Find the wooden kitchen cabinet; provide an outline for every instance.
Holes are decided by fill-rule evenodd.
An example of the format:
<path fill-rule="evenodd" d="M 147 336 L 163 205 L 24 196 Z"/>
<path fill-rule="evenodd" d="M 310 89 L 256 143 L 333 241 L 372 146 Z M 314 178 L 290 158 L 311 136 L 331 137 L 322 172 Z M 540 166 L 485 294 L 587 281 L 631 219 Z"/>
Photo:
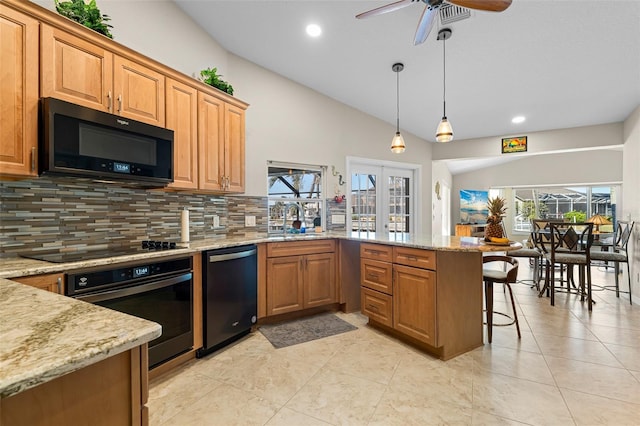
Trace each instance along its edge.
<path fill-rule="evenodd" d="M 42 275 L 38 275 L 15 278 L 11 278 L 12 281 L 14 281 L 41 289 L 55 293 L 64 294 L 64 274 L 44 274 Z"/>
<path fill-rule="evenodd" d="M 166 127 L 174 131 L 174 182 L 169 184 L 169 188 L 182 189 L 198 189 L 198 91 L 193 87 L 173 79 L 167 78 L 166 103 Z"/>
<path fill-rule="evenodd" d="M 239 193 L 244 192 L 245 182 L 245 109 L 225 102 L 221 99 L 208 93 L 200 92 L 198 96 L 198 145 L 199 161 L 198 165 L 199 189 L 209 190 L 228 193 Z"/>
<path fill-rule="evenodd" d="M 423 342 L 435 346 L 436 344 L 435 331 L 436 309 L 436 275 L 434 271 L 394 264 L 393 269 L 393 327 L 398 331 Z"/>
<path fill-rule="evenodd" d="M 267 316 L 299 311 L 304 309 L 327 305 L 338 302 L 337 291 L 335 240 L 321 240 L 319 241 L 298 241 L 286 243 L 267 243 L 266 274 L 266 294 Z"/>
<path fill-rule="evenodd" d="M 112 53 L 107 48 L 55 27 L 45 24 L 41 24 L 40 51 L 41 64 L 40 73 L 41 96 L 58 98 L 66 101 L 162 127 L 165 123 L 165 79 L 164 75 L 139 63 Z"/>
<path fill-rule="evenodd" d="M 37 132 L 38 104 L 38 21 L 0 3 L 0 48 L 3 56 L 0 62 L 0 124 L 0 174 L 15 176 L 37 176 L 37 156 L 38 136 Z"/>

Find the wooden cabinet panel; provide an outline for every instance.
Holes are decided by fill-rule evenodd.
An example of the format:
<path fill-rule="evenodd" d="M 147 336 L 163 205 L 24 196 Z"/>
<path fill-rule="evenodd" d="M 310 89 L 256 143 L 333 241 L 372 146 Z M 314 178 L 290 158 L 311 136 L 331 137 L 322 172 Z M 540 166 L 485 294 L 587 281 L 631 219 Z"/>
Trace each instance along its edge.
<path fill-rule="evenodd" d="M 393 327 L 393 299 L 391 296 L 363 287 L 361 290 L 361 309 L 363 314 L 380 323 L 389 327 Z"/>
<path fill-rule="evenodd" d="M 116 95 L 115 113 L 129 118 L 161 127 L 165 126 L 165 79 L 164 75 L 137 63 L 115 55 L 114 60 L 114 91 Z"/>
<path fill-rule="evenodd" d="M 335 240 L 331 239 L 321 239 L 323 240 L 303 241 L 280 242 L 274 243 L 269 243 L 267 246 L 267 256 L 269 257 L 288 256 L 310 254 L 328 252 L 335 252 Z"/>
<path fill-rule="evenodd" d="M 224 164 L 224 174 L 226 177 L 226 191 L 239 193 L 244 192 L 245 184 L 245 110 L 229 104 L 225 104 L 225 141 Z"/>
<path fill-rule="evenodd" d="M 64 31 L 42 24 L 41 29 L 41 97 L 53 97 L 85 106 L 91 108 L 108 112 L 113 112 L 113 54 L 101 47 L 88 42 Z"/>
<path fill-rule="evenodd" d="M 30 276 L 15 278 L 11 278 L 11 280 L 24 284 L 55 293 L 64 294 L 64 274 L 43 274 L 41 275 Z"/>
<path fill-rule="evenodd" d="M 198 92 L 195 88 L 171 79 L 166 80 L 166 127 L 174 131 L 174 182 L 168 186 L 172 188 L 197 189 L 198 185 Z"/>
<path fill-rule="evenodd" d="M 421 268 L 425 269 L 436 270 L 436 252 L 431 250 L 426 250 L 394 246 L 393 249 L 393 262 L 399 264 Z"/>
<path fill-rule="evenodd" d="M 303 309 L 304 303 L 303 271 L 302 264 L 302 259 L 298 256 L 292 256 L 267 259 L 267 307 L 268 315 L 274 315 Z"/>
<path fill-rule="evenodd" d="M 361 285 L 365 287 L 391 295 L 393 291 L 392 280 L 392 264 L 390 263 L 367 259 L 366 258 L 361 260 Z"/>
<path fill-rule="evenodd" d="M 223 190 L 223 182 L 222 180 L 224 172 L 223 168 L 224 156 L 224 102 L 213 96 L 200 92 L 198 96 L 198 140 L 199 158 L 198 163 L 199 185 L 200 189 L 219 191 Z"/>
<path fill-rule="evenodd" d="M 38 24 L 36 20 L 0 4 L 0 49 L 2 53 L 0 64 L 0 173 L 9 175 L 28 176 L 37 176 L 37 139 L 38 103 Z"/>
<path fill-rule="evenodd" d="M 393 295 L 393 326 L 396 330 L 430 345 L 436 346 L 435 326 L 436 314 L 436 272 L 400 265 L 393 265 L 394 274 L 393 281 L 394 288 Z"/>
<path fill-rule="evenodd" d="M 304 308 L 324 305 L 337 302 L 336 292 L 336 276 L 335 253 L 323 253 L 305 256 L 304 293 Z"/>
<path fill-rule="evenodd" d="M 360 252 L 361 258 L 371 259 L 376 260 L 388 262 L 392 262 L 392 253 L 393 255 L 392 247 L 378 244 L 363 243 L 360 247 Z"/>

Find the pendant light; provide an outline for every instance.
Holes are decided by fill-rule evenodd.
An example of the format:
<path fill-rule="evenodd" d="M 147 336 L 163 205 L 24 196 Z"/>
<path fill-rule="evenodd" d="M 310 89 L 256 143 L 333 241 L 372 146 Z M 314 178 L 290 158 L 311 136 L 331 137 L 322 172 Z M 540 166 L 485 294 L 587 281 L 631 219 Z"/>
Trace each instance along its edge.
<path fill-rule="evenodd" d="M 443 143 L 450 142 L 453 138 L 453 133 L 451 125 L 446 116 L 446 58 L 445 41 L 451 37 L 452 30 L 448 28 L 443 28 L 438 33 L 437 40 L 443 40 L 443 116 L 437 128 L 436 135 L 436 140 Z"/>
<path fill-rule="evenodd" d="M 392 140 L 391 146 L 390 150 L 394 153 L 403 153 L 405 150 L 405 144 L 402 136 L 399 129 L 399 72 L 404 69 L 404 65 L 401 63 L 396 63 L 392 65 L 392 70 L 396 73 L 397 79 L 397 130 L 395 135 Z"/>

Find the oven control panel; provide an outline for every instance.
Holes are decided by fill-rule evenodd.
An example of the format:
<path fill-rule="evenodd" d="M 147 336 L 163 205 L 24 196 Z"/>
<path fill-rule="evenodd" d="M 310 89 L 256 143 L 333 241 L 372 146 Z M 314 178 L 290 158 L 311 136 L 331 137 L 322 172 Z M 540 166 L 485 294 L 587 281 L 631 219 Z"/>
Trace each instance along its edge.
<path fill-rule="evenodd" d="M 186 257 L 188 258 L 156 260 L 152 262 L 143 263 L 141 262 L 113 265 L 76 271 L 66 274 L 66 295 L 73 296 L 92 292 L 100 290 L 103 291 L 113 288 L 118 288 L 132 285 L 136 285 L 143 281 L 184 272 L 188 272 L 192 270 L 192 257 Z"/>

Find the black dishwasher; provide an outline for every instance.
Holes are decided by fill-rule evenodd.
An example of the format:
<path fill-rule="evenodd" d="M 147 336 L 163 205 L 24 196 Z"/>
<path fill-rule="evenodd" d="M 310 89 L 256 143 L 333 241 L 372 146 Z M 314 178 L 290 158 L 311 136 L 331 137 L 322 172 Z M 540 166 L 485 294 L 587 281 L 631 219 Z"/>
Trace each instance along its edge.
<path fill-rule="evenodd" d="M 246 245 L 203 252 L 203 348 L 195 352 L 198 359 L 232 342 L 249 333 L 253 324 L 257 322 L 257 250 L 255 245 Z"/>

